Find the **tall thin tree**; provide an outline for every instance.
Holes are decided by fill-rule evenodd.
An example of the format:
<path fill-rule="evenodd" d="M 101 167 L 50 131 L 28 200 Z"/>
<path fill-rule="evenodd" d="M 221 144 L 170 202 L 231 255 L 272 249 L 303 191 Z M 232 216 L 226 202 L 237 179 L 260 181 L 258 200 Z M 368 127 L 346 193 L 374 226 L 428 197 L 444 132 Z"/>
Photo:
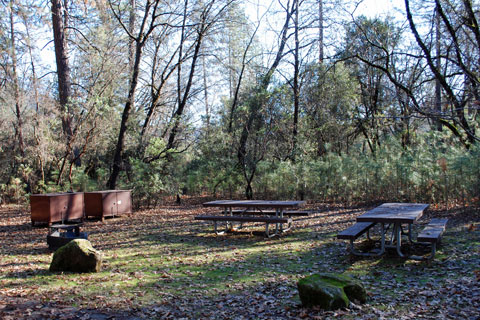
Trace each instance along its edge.
<path fill-rule="evenodd" d="M 439 7 L 440 6 L 436 5 L 435 10 L 435 38 L 436 60 L 436 67 L 439 73 L 441 71 L 441 26 L 440 28 L 441 21 L 439 11 Z M 435 81 L 435 110 L 440 116 L 442 109 L 441 85 L 441 83 L 437 78 Z M 441 122 L 437 122 L 437 130 L 440 131 L 442 130 L 442 126 Z"/>
<path fill-rule="evenodd" d="M 21 108 L 20 93 L 18 76 L 17 69 L 17 59 L 15 43 L 15 37 L 14 16 L 13 12 L 15 3 L 14 0 L 10 0 L 9 6 L 10 28 L 10 53 L 12 64 L 12 77 L 14 89 L 15 111 L 16 122 L 15 127 L 15 133 L 18 146 L 18 150 L 20 154 L 22 163 L 25 156 L 23 136 L 23 121 Z"/>
<path fill-rule="evenodd" d="M 300 66 L 299 59 L 299 0 L 294 0 L 295 15 L 294 16 L 294 39 L 295 43 L 294 52 L 294 72 L 293 87 L 294 109 L 293 119 L 292 142 L 292 149 L 291 160 L 295 163 L 297 150 L 298 128 L 299 104 L 299 70 Z"/>
<path fill-rule="evenodd" d="M 157 11 L 160 0 L 147 0 L 145 5 L 143 17 L 136 35 L 131 34 L 128 29 L 123 23 L 118 13 L 113 7 L 111 0 L 109 3 L 113 13 L 122 27 L 127 33 L 130 39 L 134 40 L 135 46 L 135 58 L 132 70 L 127 100 L 122 113 L 121 123 L 114 155 L 111 174 L 107 183 L 108 188 L 112 189 L 116 189 L 117 180 L 122 168 L 124 143 L 126 134 L 128 129 L 128 122 L 132 108 L 134 107 L 134 98 L 140 72 L 140 65 L 145 44 L 150 35 L 159 24 L 155 21 L 159 18 Z"/>
<path fill-rule="evenodd" d="M 323 4 L 323 0 L 318 0 L 319 8 L 319 63 L 322 64 L 324 60 L 324 15 Z"/>
<path fill-rule="evenodd" d="M 67 35 L 66 31 L 68 24 L 68 17 L 66 5 L 67 1 L 63 2 L 62 0 L 51 0 L 52 21 L 54 40 L 55 54 L 57 71 L 58 83 L 59 101 L 62 114 L 62 123 L 63 131 L 67 138 L 67 145 L 73 137 L 72 124 L 72 118 L 69 105 L 71 97 L 71 73 L 69 64 Z"/>

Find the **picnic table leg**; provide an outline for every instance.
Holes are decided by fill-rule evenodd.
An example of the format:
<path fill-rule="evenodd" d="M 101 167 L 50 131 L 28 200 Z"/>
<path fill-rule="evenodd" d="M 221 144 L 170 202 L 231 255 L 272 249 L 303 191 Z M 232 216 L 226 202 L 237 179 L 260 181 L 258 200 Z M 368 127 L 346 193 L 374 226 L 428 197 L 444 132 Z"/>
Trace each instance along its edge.
<path fill-rule="evenodd" d="M 229 221 L 227 221 L 226 224 L 226 230 L 229 232 L 237 230 L 234 227 L 233 222 Z M 229 208 L 225 208 L 225 215 L 233 216 L 233 212 L 232 207 L 227 207 Z M 240 226 L 238 229 L 241 229 L 243 227 L 243 223 L 241 221 Z"/>
<path fill-rule="evenodd" d="M 282 215 L 282 213 L 278 211 L 280 210 L 277 208 L 275 208 L 275 217 L 283 216 Z M 277 224 L 276 222 L 276 232 L 278 232 L 279 226 L 278 222 Z M 283 227 L 284 226 L 280 225 L 280 232 L 283 232 Z"/>
<path fill-rule="evenodd" d="M 227 222 L 227 230 L 228 228 L 231 232 L 233 229 L 233 222 L 229 222 L 231 221 Z M 233 215 L 232 209 L 230 206 L 228 209 L 230 217 L 231 216 Z"/>
<path fill-rule="evenodd" d="M 269 229 L 269 224 L 267 221 L 266 226 L 266 231 L 265 229 L 266 236 L 267 238 L 271 238 L 278 235 L 279 234 L 278 231 L 278 223 L 276 223 L 277 226 L 275 232 L 272 234 L 270 234 Z"/>
<path fill-rule="evenodd" d="M 282 218 L 284 217 L 284 209 L 282 208 L 280 209 L 276 209 L 276 216 Z M 280 232 L 285 232 L 291 229 L 291 222 L 289 222 L 286 229 L 283 228 L 283 224 L 280 224 Z"/>
<path fill-rule="evenodd" d="M 216 235 L 221 235 L 225 233 L 226 232 L 221 231 L 220 233 L 218 230 L 218 228 L 217 221 L 214 221 L 214 231 Z"/>
<path fill-rule="evenodd" d="M 363 252 L 357 251 L 354 247 L 354 240 L 350 238 L 351 251 L 354 255 L 363 256 L 378 256 L 382 255 L 385 251 L 385 236 L 386 232 L 384 223 L 381 223 L 381 229 L 382 227 L 381 234 L 381 247 L 378 252 L 372 253 L 374 252 Z"/>
<path fill-rule="evenodd" d="M 282 231 L 283 233 L 283 225 L 278 223 L 276 223 L 275 235 L 277 235 L 279 232 L 279 228 L 281 233 Z M 281 210 L 279 214 L 279 210 L 280 209 L 276 208 L 276 217 L 281 216 L 279 217 L 283 217 L 283 213 Z"/>
<path fill-rule="evenodd" d="M 395 240 L 396 230 L 395 228 L 396 224 L 394 224 L 394 226 L 391 231 L 390 240 L 388 242 L 387 247 L 394 247 L 394 244 L 393 244 Z M 390 228 L 392 224 L 388 224 L 387 228 L 385 232 L 386 234 Z"/>
<path fill-rule="evenodd" d="M 435 242 L 431 244 L 431 251 L 430 255 L 426 257 L 414 255 L 409 256 L 408 258 L 411 259 L 415 260 L 420 261 L 432 260 L 434 257 L 436 253 L 436 244 Z"/>
<path fill-rule="evenodd" d="M 412 224 L 409 224 L 408 227 L 408 239 L 411 244 L 413 244 L 417 242 L 413 241 L 412 236 Z"/>
<path fill-rule="evenodd" d="M 405 235 L 409 237 L 408 238 L 409 243 L 413 244 L 418 243 L 412 239 L 412 223 L 409 223 L 408 226 L 408 232 L 404 231 L 401 225 L 400 223 L 400 225 L 401 235 Z"/>
<path fill-rule="evenodd" d="M 405 257 L 405 256 L 401 251 L 401 241 L 402 231 L 401 224 L 399 223 L 395 223 L 394 230 L 395 230 L 396 244 L 396 248 L 397 252 L 400 257 Z"/>
<path fill-rule="evenodd" d="M 414 243 L 414 241 L 412 239 L 412 224 L 409 223 L 408 226 L 408 232 L 404 231 L 403 227 L 400 224 L 401 235 L 405 235 L 408 236 L 408 239 L 410 243 Z"/>

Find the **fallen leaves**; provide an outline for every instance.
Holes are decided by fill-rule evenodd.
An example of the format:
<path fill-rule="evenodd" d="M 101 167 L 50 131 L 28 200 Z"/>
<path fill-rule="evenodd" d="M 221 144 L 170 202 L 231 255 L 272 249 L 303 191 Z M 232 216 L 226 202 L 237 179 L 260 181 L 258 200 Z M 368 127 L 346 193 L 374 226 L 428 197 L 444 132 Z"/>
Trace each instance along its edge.
<path fill-rule="evenodd" d="M 212 235 L 212 225 L 192 220 L 194 216 L 207 210 L 198 205 L 170 206 L 139 211 L 132 215 L 102 221 L 86 221 L 84 228 L 95 247 L 105 254 L 105 268 L 100 274 L 51 274 L 47 272 L 51 257 L 45 242 L 47 229 L 30 227 L 29 211 L 16 208 L 0 207 L 0 241 L 1 245 L 0 278 L 0 319 L 48 318 L 63 319 L 124 319 L 147 318 L 176 319 L 333 319 L 340 318 L 351 319 L 474 318 L 480 316 L 480 292 L 478 284 L 480 277 L 478 250 L 478 234 L 463 227 L 478 223 L 473 220 L 465 224 L 465 215 L 460 220 L 459 227 L 448 230 L 437 259 L 430 263 L 398 261 L 389 257 L 358 259 L 346 255 L 346 244 L 335 239 L 336 232 L 346 227 L 367 208 L 347 208 L 337 205 L 311 204 L 320 212 L 311 217 L 295 219 L 293 230 L 275 239 L 265 239 L 249 231 L 218 236 Z M 353 274 L 366 285 L 370 299 L 365 305 L 352 304 L 349 308 L 332 312 L 311 308 L 301 308 L 295 283 L 300 277 L 316 272 L 345 272 Z M 254 230 L 262 231 L 264 226 L 258 225 Z"/>

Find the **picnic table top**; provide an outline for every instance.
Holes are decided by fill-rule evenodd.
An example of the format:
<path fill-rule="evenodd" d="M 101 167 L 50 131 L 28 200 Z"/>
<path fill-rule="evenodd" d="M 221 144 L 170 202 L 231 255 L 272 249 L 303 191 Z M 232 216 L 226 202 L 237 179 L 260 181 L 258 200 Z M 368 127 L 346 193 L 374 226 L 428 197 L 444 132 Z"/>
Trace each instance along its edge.
<path fill-rule="evenodd" d="M 357 217 L 357 222 L 369 222 L 392 223 L 412 223 L 417 220 L 422 216 L 424 211 L 429 207 L 429 204 L 413 203 L 385 203 Z"/>
<path fill-rule="evenodd" d="M 217 200 L 203 203 L 203 206 L 208 207 L 240 207 L 253 208 L 251 207 L 260 208 L 279 208 L 298 207 L 304 204 L 306 201 L 277 201 L 255 200 Z"/>

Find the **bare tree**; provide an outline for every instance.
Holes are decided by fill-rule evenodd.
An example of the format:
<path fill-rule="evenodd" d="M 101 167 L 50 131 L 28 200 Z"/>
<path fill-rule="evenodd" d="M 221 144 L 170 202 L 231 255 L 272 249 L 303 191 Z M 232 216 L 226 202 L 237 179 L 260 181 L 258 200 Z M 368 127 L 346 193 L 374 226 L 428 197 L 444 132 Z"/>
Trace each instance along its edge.
<path fill-rule="evenodd" d="M 132 70 L 127 100 L 124 107 L 121 120 L 120 128 L 114 155 L 111 174 L 107 183 L 108 188 L 115 189 L 118 176 L 122 168 L 122 155 L 124 146 L 125 136 L 128 128 L 127 126 L 131 111 L 135 103 L 134 98 L 140 71 L 140 64 L 142 57 L 143 49 L 147 40 L 155 29 L 159 24 L 157 21 L 159 15 L 157 11 L 159 3 L 159 0 L 146 0 L 142 21 L 136 35 L 131 34 L 128 29 L 123 23 L 118 12 L 114 7 L 111 1 L 109 2 L 111 10 L 122 27 L 127 34 L 129 38 L 135 42 L 135 58 Z"/>
<path fill-rule="evenodd" d="M 243 51 L 240 70 L 238 76 L 236 80 L 236 84 L 234 90 L 231 85 L 234 83 L 233 76 L 233 65 L 231 56 L 232 52 L 230 42 L 228 46 L 229 60 L 229 81 L 231 99 L 233 94 L 233 98 L 231 104 L 228 123 L 228 132 L 232 134 L 233 127 L 233 123 L 236 110 L 239 103 L 240 90 L 243 84 L 243 80 L 249 60 L 249 55 L 251 48 L 254 43 L 255 38 L 263 20 L 263 15 L 257 23 L 255 28 L 249 38 L 248 42 Z"/>
<path fill-rule="evenodd" d="M 436 6 L 435 23 L 435 35 L 436 67 L 439 72 L 441 72 L 441 21 L 439 12 L 439 8 L 440 7 Z M 442 110 L 442 96 L 440 80 L 436 79 L 435 84 L 435 108 L 436 112 L 440 114 Z M 441 131 L 442 127 L 441 123 L 437 122 L 437 130 Z"/>
<path fill-rule="evenodd" d="M 319 63 L 323 63 L 324 57 L 324 18 L 323 1 L 325 0 L 318 0 L 319 10 Z"/>
<path fill-rule="evenodd" d="M 228 0 L 224 2 L 218 7 L 215 6 L 216 1 L 212 0 L 200 6 L 197 19 L 189 27 L 187 31 L 188 13 L 187 9 L 189 0 L 185 0 L 185 5 L 183 13 L 179 47 L 178 50 L 178 60 L 176 68 L 177 72 L 177 100 L 176 107 L 169 122 L 168 129 L 168 137 L 165 149 L 145 160 L 151 162 L 166 156 L 172 152 L 178 147 L 179 143 L 177 139 L 181 129 L 182 121 L 183 116 L 192 93 L 192 89 L 197 71 L 197 67 L 198 61 L 201 57 L 201 47 L 206 36 L 209 31 L 220 19 L 226 10 L 235 0 Z M 186 74 L 185 85 L 183 82 L 184 77 L 182 67 L 188 59 L 189 61 L 189 68 Z M 187 42 L 187 36 L 194 37 L 190 45 Z"/>
<path fill-rule="evenodd" d="M 299 92 L 299 81 L 300 65 L 299 56 L 300 52 L 299 43 L 299 0 L 294 0 L 295 13 L 294 18 L 294 38 L 295 42 L 294 51 L 294 70 L 293 87 L 294 109 L 293 119 L 292 140 L 292 145 L 291 160 L 295 163 L 297 149 L 299 109 L 299 101 L 300 97 Z"/>
<path fill-rule="evenodd" d="M 176 63 L 174 62 L 180 48 L 178 47 L 167 54 L 171 55 L 161 58 L 162 54 L 160 51 L 161 46 L 164 45 L 164 39 L 169 38 L 169 31 L 171 28 L 167 26 L 163 29 L 161 33 L 155 36 L 154 42 L 153 46 L 154 46 L 152 59 L 150 91 L 150 99 L 148 107 L 145 108 L 146 115 L 140 134 L 140 147 L 142 147 L 147 130 L 156 111 L 162 104 L 161 100 L 164 93 L 164 89 L 167 85 L 168 81 L 177 69 L 180 61 Z M 164 64 L 162 66 L 159 60 L 164 60 Z"/>
<path fill-rule="evenodd" d="M 10 53 L 12 65 L 12 77 L 14 90 L 15 110 L 16 123 L 15 126 L 15 134 L 18 146 L 18 149 L 23 163 L 23 161 L 25 154 L 23 136 L 23 118 L 21 109 L 20 92 L 18 76 L 17 69 L 17 59 L 15 43 L 15 33 L 14 16 L 13 12 L 15 3 L 14 0 L 10 0 L 9 7 L 10 29 Z"/>
<path fill-rule="evenodd" d="M 437 114 L 432 115 L 444 126 L 451 130 L 467 148 L 472 144 L 479 140 L 474 129 L 467 118 L 465 112 L 471 96 L 477 99 L 478 93 L 479 80 L 476 70 L 472 70 L 467 61 L 479 53 L 480 33 L 480 28 L 476 23 L 476 19 L 470 0 L 463 0 L 463 8 L 454 8 L 452 3 L 443 3 L 439 0 L 435 0 L 435 10 L 446 30 L 445 41 L 448 39 L 451 57 L 450 61 L 453 65 L 451 69 L 439 70 L 431 49 L 421 36 L 418 30 L 417 25 L 413 17 L 409 0 L 405 0 L 405 4 L 407 19 L 412 33 L 418 46 L 420 47 L 427 65 L 435 80 L 438 81 L 448 100 L 452 107 L 448 115 Z M 453 75 L 459 72 L 462 73 L 469 84 L 471 91 L 471 95 L 458 93 L 451 81 Z M 466 53 L 463 49 L 466 45 L 462 41 L 472 41 L 476 44 L 472 47 L 472 52 Z M 445 9 L 444 6 L 453 13 L 449 14 Z M 472 38 L 466 37 L 462 34 L 472 35 Z M 458 130 L 460 127 L 463 133 Z M 465 134 L 465 138 L 461 135 Z"/>
<path fill-rule="evenodd" d="M 244 123 L 242 132 L 239 141 L 237 152 L 238 163 L 240 168 L 243 173 L 246 183 L 245 195 L 249 199 L 253 199 L 253 193 L 252 182 L 257 170 L 257 164 L 263 157 L 265 153 L 251 152 L 248 149 L 248 144 L 249 138 L 254 129 L 259 130 L 261 125 L 259 122 L 261 119 L 261 113 L 266 102 L 266 93 L 274 73 L 279 65 L 284 55 L 284 51 L 288 37 L 289 26 L 291 17 L 295 9 L 295 5 L 291 5 L 289 0 L 284 8 L 285 8 L 286 17 L 280 35 L 280 43 L 274 61 L 267 71 L 261 79 L 258 85 L 251 94 L 252 98 L 247 102 L 248 108 L 248 117 Z M 254 145 L 256 145 L 254 140 Z"/>

